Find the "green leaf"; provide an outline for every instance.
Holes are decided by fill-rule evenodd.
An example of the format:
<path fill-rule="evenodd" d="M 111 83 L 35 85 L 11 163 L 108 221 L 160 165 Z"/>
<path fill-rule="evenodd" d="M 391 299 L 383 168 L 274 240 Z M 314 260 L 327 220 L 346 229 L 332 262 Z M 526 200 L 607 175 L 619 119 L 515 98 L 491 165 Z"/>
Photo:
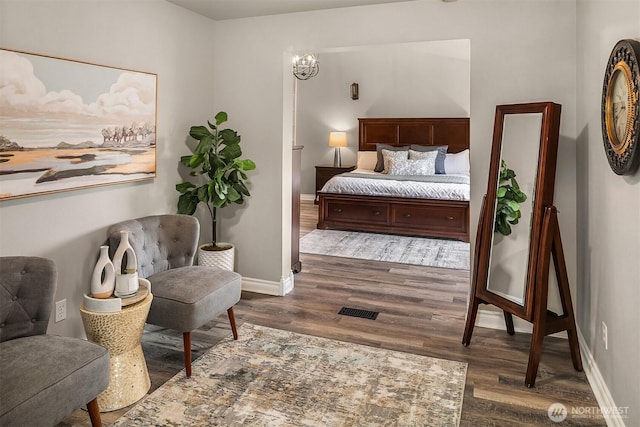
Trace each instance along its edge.
<path fill-rule="evenodd" d="M 233 187 L 230 187 L 228 188 L 227 197 L 229 201 L 230 202 L 234 202 L 238 201 L 242 197 L 240 193 Z"/>
<path fill-rule="evenodd" d="M 506 180 L 514 178 L 516 176 L 514 171 L 510 169 L 505 169 L 505 174 L 504 172 L 505 180 Z"/>
<path fill-rule="evenodd" d="M 197 196 L 200 201 L 204 202 L 208 202 L 209 198 L 208 190 L 208 186 L 207 185 L 203 185 L 197 189 Z"/>
<path fill-rule="evenodd" d="M 514 200 L 519 203 L 522 203 L 526 201 L 527 199 L 526 195 L 523 193 L 519 193 L 515 195 L 513 200 Z"/>
<path fill-rule="evenodd" d="M 515 211 L 519 211 L 519 204 L 517 201 L 513 200 L 508 200 L 507 203 L 510 208 L 515 212 Z"/>
<path fill-rule="evenodd" d="M 517 220 L 517 216 L 514 214 L 510 214 L 512 215 L 508 215 L 505 217 L 506 221 L 511 223 L 515 220 Z"/>
<path fill-rule="evenodd" d="M 194 151 L 195 154 L 199 154 L 203 155 L 210 151 L 214 146 L 213 141 L 214 141 L 214 137 L 212 135 L 208 135 L 203 137 L 202 138 L 199 142 Z"/>
<path fill-rule="evenodd" d="M 210 166 L 211 170 L 215 172 L 216 173 L 221 170 L 224 170 L 226 167 L 226 163 L 223 158 L 221 158 L 216 156 L 211 158 Z"/>
<path fill-rule="evenodd" d="M 239 144 L 241 140 L 241 138 L 235 130 L 228 129 L 224 129 L 220 131 L 219 135 L 224 144 L 228 145 L 235 144 Z"/>
<path fill-rule="evenodd" d="M 233 170 L 228 174 L 227 178 L 228 180 L 232 185 L 238 182 L 239 182 L 239 171 L 237 170 Z"/>
<path fill-rule="evenodd" d="M 511 183 L 514 188 L 514 189 L 519 190 L 520 188 L 518 183 L 516 179 L 515 178 L 515 173 L 514 175 L 511 179 Z"/>
<path fill-rule="evenodd" d="M 193 195 L 193 193 L 190 192 L 183 194 L 179 197 L 178 202 L 178 213 L 182 214 L 191 215 L 194 213 L 197 207 L 198 201 L 197 197 Z"/>
<path fill-rule="evenodd" d="M 507 221 L 513 224 L 517 223 L 519 218 L 522 216 L 521 211 L 517 210 L 518 211 L 513 211 L 509 213 L 506 217 Z"/>
<path fill-rule="evenodd" d="M 226 112 L 220 111 L 222 112 L 217 113 L 215 117 L 217 127 L 218 126 L 227 121 L 228 117 Z"/>
<path fill-rule="evenodd" d="M 195 139 L 200 140 L 208 136 L 209 138 L 213 137 L 213 136 L 208 129 L 204 126 L 193 126 L 190 130 L 189 135 Z"/>
<path fill-rule="evenodd" d="M 234 183 L 234 188 L 240 193 L 245 196 L 250 196 L 249 190 L 247 188 L 243 182 L 239 182 L 235 184 Z"/>
<path fill-rule="evenodd" d="M 176 190 L 181 193 L 185 193 L 187 191 L 193 188 L 195 188 L 195 185 L 190 182 L 187 181 L 179 184 L 176 184 Z"/>
<path fill-rule="evenodd" d="M 226 199 L 215 199 L 213 203 L 213 206 L 217 208 L 221 208 L 225 207 L 228 203 L 227 203 Z"/>
<path fill-rule="evenodd" d="M 231 161 L 241 156 L 242 152 L 239 145 L 235 144 L 231 144 L 233 145 L 227 145 L 224 149 L 220 151 L 220 155 L 222 155 L 227 161 Z"/>
<path fill-rule="evenodd" d="M 224 193 L 220 187 L 219 183 L 216 183 L 216 185 L 214 185 L 214 189 L 217 196 L 219 200 L 223 200 L 226 198 L 225 191 Z"/>
<path fill-rule="evenodd" d="M 192 168 L 196 168 L 202 164 L 204 160 L 204 156 L 200 154 L 195 154 L 190 157 L 189 161 L 188 166 Z"/>
<path fill-rule="evenodd" d="M 256 169 L 256 165 L 252 160 L 247 159 L 243 160 L 237 161 L 242 165 L 240 169 L 245 171 L 254 170 Z"/>
<path fill-rule="evenodd" d="M 500 233 L 506 236 L 510 235 L 512 231 L 510 226 L 506 223 L 503 223 L 498 226 L 498 231 L 499 229 Z"/>
<path fill-rule="evenodd" d="M 500 198 L 504 197 L 507 192 L 507 188 L 503 186 L 500 186 L 498 189 L 497 193 L 497 197 Z"/>

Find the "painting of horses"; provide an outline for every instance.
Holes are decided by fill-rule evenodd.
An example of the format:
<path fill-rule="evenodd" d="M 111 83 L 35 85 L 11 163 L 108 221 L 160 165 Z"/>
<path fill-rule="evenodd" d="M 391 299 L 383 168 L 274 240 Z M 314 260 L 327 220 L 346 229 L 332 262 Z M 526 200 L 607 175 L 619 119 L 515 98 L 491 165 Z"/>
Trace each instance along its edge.
<path fill-rule="evenodd" d="M 149 73 L 0 48 L 0 201 L 54 192 L 156 178 L 156 128 L 157 74 Z"/>

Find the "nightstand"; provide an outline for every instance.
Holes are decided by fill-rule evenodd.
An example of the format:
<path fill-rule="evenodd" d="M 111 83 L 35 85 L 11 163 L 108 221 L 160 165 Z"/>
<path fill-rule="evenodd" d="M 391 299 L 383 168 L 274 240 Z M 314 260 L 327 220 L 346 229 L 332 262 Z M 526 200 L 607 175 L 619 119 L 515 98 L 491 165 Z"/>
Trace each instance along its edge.
<path fill-rule="evenodd" d="M 344 166 L 340 167 L 330 166 L 315 166 L 316 170 L 316 190 L 315 195 L 314 204 L 318 204 L 318 194 L 327 181 L 334 176 L 343 173 L 353 171 L 355 168 L 355 166 Z"/>

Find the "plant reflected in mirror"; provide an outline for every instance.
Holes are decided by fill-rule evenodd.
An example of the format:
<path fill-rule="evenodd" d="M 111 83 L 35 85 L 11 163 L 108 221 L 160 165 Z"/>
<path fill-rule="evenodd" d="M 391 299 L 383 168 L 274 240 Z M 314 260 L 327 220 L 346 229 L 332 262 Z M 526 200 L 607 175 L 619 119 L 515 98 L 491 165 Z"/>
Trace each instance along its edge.
<path fill-rule="evenodd" d="M 517 225 L 522 215 L 519 205 L 527 200 L 527 196 L 522 192 L 516 179 L 516 173 L 507 167 L 506 162 L 502 159 L 501 164 L 499 180 L 499 186 L 497 192 L 496 211 L 495 218 L 494 231 L 506 236 L 512 234 L 511 225 Z"/>

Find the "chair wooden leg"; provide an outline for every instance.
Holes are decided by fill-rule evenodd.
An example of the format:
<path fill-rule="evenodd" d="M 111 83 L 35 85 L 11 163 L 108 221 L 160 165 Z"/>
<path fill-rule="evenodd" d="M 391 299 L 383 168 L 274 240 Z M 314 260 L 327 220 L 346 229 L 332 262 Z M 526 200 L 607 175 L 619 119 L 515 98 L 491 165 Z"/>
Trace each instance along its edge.
<path fill-rule="evenodd" d="M 191 341 L 190 332 L 183 332 L 183 339 L 184 353 L 185 361 L 186 377 L 191 377 Z"/>
<path fill-rule="evenodd" d="M 97 397 L 87 403 L 87 409 L 89 413 L 92 427 L 101 427 L 102 425 L 101 419 L 98 402 L 97 403 Z"/>
<path fill-rule="evenodd" d="M 238 336 L 233 308 L 234 307 L 230 307 L 227 311 L 232 330 L 234 340 L 238 340 Z"/>

